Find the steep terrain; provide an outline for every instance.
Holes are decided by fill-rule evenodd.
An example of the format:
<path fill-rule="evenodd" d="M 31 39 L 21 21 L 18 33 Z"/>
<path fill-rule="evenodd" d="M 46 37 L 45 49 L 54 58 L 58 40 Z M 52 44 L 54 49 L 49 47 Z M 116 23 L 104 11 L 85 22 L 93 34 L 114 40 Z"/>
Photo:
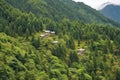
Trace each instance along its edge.
<path fill-rule="evenodd" d="M 84 15 L 81 16 L 83 21 L 81 21 L 76 17 L 75 19 L 76 14 L 69 13 L 70 10 L 77 10 L 75 6 L 70 4 L 79 4 L 78 9 L 81 8 L 81 3 L 76 3 L 69 0 L 64 0 L 65 1 L 63 4 L 63 0 L 56 0 L 54 4 L 59 3 L 59 4 L 50 7 L 48 3 L 51 3 L 50 0 L 10 0 L 7 3 L 6 0 L 0 0 L 0 80 L 120 80 L 120 29 L 107 24 L 96 24 L 96 20 L 95 22 L 93 18 L 93 23 L 86 24 L 86 22 L 83 22 L 85 18 L 87 20 L 86 16 Z M 54 13 L 50 13 L 54 11 L 54 8 L 58 8 L 57 10 L 61 9 L 61 2 L 63 6 L 65 3 L 68 8 L 63 8 L 63 11 L 66 10 L 67 14 L 61 11 L 57 13 L 57 11 Z M 88 6 L 83 5 L 86 7 L 82 12 L 92 10 L 91 8 L 87 9 Z M 37 7 L 39 4 L 43 4 L 43 7 Z M 40 13 L 38 9 L 42 9 L 43 10 L 39 10 L 45 13 Z M 55 13 L 58 17 L 54 17 Z M 101 20 L 101 23 L 104 23 L 104 21 Z M 112 24 L 119 25 L 113 22 Z M 25 6 L 29 4 L 29 7 Z M 38 11 L 38 12 L 34 12 L 34 10 Z M 64 15 L 63 19 L 62 16 L 60 15 Z"/>
<path fill-rule="evenodd" d="M 100 11 L 101 13 L 105 15 L 105 16 L 110 18 L 116 21 L 120 22 L 120 14 L 119 16 L 120 12 L 120 6 L 118 5 L 111 4 L 109 5 L 108 5 L 101 10 Z"/>
<path fill-rule="evenodd" d="M 120 24 L 113 21 L 105 17 L 101 14 L 95 10 L 84 4 L 79 2 L 77 3 L 71 0 L 35 0 L 37 1 L 29 0 L 5 0 L 8 2 L 13 5 L 13 6 L 18 8 L 23 11 L 27 12 L 31 12 L 38 16 L 41 16 L 48 17 L 55 20 L 55 21 L 59 21 L 63 19 L 63 18 L 67 18 L 71 20 L 77 20 L 75 19 L 79 20 L 89 23 L 93 22 L 98 24 L 105 23 L 111 24 L 115 26 L 116 26 L 120 25 Z"/>

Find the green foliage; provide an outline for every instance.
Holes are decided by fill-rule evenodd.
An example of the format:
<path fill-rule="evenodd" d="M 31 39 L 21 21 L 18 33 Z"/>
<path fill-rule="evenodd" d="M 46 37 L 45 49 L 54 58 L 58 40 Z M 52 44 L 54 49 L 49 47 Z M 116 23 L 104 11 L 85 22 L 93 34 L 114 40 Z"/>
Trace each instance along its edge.
<path fill-rule="evenodd" d="M 75 39 L 71 38 L 70 39 L 66 41 L 66 44 L 68 48 L 75 49 L 75 45 L 74 40 Z"/>
<path fill-rule="evenodd" d="M 40 47 L 40 37 L 39 37 L 36 39 L 33 35 L 31 41 L 33 46 L 37 49 Z"/>
<path fill-rule="evenodd" d="M 9 35 L 16 36 L 15 34 L 17 33 L 19 35 L 25 35 L 27 39 L 28 37 L 28 36 L 32 34 L 33 32 L 38 31 L 42 31 L 43 29 L 41 21 L 41 18 L 36 18 L 34 14 L 30 12 L 28 13 L 23 12 L 16 8 L 15 8 L 8 3 L 3 0 L 1 0 L 1 4 L 0 9 L 1 13 L 0 14 L 0 18 L 4 19 L 3 20 L 3 22 L 0 22 L 0 24 L 3 26 L 0 26 L 1 27 L 1 31 L 3 31 Z"/>
<path fill-rule="evenodd" d="M 75 51 L 71 51 L 69 55 L 69 66 L 72 66 L 72 63 L 75 62 L 79 62 L 79 59 L 77 53 Z"/>
<path fill-rule="evenodd" d="M 0 80 L 119 80 L 120 78 L 120 67 L 119 69 L 120 63 L 120 46 L 117 44 L 120 44 L 120 29 L 109 25 L 86 24 L 78 20 L 78 18 L 82 19 L 88 23 L 89 18 L 90 17 L 100 20 L 97 18 L 103 17 L 99 15 L 95 18 L 90 12 L 96 13 L 92 9 L 85 5 L 81 3 L 76 3 L 69 0 L 56 0 L 57 1 L 51 0 L 35 0 L 37 1 L 31 0 L 1 0 L 0 5 L 1 3 L 0 10 Z M 42 34 L 46 34 L 43 30 L 44 29 L 52 31 L 56 31 L 54 35 L 47 33 L 47 37 L 41 38 L 40 35 Z M 85 49 L 85 52 L 81 54 L 77 54 L 79 48 Z M 78 12 L 74 15 L 76 11 L 80 10 L 81 16 L 78 15 Z M 84 17 L 84 13 L 88 13 L 89 17 Z M 99 21 L 102 22 L 107 22 L 106 18 Z M 55 41 L 59 42 L 56 44 L 52 43 Z M 111 24 L 117 25 L 116 23 L 112 22 Z"/>
<path fill-rule="evenodd" d="M 62 44 L 59 45 L 54 48 L 53 47 L 52 54 L 54 55 L 58 57 L 59 57 L 59 58 L 64 60 L 66 56 L 66 51 L 67 53 L 66 47 Z"/>

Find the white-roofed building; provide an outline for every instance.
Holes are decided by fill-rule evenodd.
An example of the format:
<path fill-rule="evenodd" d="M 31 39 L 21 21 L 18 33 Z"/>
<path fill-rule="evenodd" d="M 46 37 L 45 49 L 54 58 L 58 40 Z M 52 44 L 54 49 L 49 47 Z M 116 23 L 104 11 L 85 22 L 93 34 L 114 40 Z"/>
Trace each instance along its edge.
<path fill-rule="evenodd" d="M 81 49 L 83 48 L 79 49 L 77 50 L 79 51 L 77 51 L 80 56 L 82 54 L 85 53 L 85 49 Z"/>

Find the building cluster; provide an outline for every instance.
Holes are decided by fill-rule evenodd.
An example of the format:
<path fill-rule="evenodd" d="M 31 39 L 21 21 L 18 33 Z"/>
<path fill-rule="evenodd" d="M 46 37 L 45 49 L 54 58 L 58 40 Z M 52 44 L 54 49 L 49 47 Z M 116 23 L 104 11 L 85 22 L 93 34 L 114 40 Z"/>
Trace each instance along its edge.
<path fill-rule="evenodd" d="M 45 33 L 40 35 L 40 38 L 48 37 L 50 35 L 54 35 L 55 33 L 55 31 L 45 30 L 44 31 Z"/>
<path fill-rule="evenodd" d="M 55 31 L 45 30 L 44 29 L 44 33 L 40 35 L 40 38 L 44 38 L 50 36 L 51 35 L 55 35 Z M 84 54 L 85 53 L 85 49 L 81 48 L 77 50 L 78 55 Z M 51 43 L 55 44 L 58 44 L 59 42 L 56 40 Z"/>
<path fill-rule="evenodd" d="M 45 30 L 44 29 L 44 33 L 40 35 L 40 38 L 44 38 L 50 36 L 55 35 L 55 31 Z M 56 41 L 51 42 L 54 44 L 58 44 L 60 42 Z"/>

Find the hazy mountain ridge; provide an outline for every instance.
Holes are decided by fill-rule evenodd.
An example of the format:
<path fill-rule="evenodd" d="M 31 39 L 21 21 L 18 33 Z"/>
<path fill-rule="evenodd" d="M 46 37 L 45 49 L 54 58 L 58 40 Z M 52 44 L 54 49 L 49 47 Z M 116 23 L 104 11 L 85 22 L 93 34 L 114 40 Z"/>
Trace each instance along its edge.
<path fill-rule="evenodd" d="M 99 10 L 100 10 L 104 8 L 108 5 L 112 4 L 114 3 L 108 2 L 102 4 L 96 9 Z"/>
<path fill-rule="evenodd" d="M 116 21 L 120 22 L 120 14 L 119 16 L 120 12 L 120 5 L 108 4 L 110 5 L 108 5 L 99 11 L 101 12 L 101 13 L 110 18 Z"/>

